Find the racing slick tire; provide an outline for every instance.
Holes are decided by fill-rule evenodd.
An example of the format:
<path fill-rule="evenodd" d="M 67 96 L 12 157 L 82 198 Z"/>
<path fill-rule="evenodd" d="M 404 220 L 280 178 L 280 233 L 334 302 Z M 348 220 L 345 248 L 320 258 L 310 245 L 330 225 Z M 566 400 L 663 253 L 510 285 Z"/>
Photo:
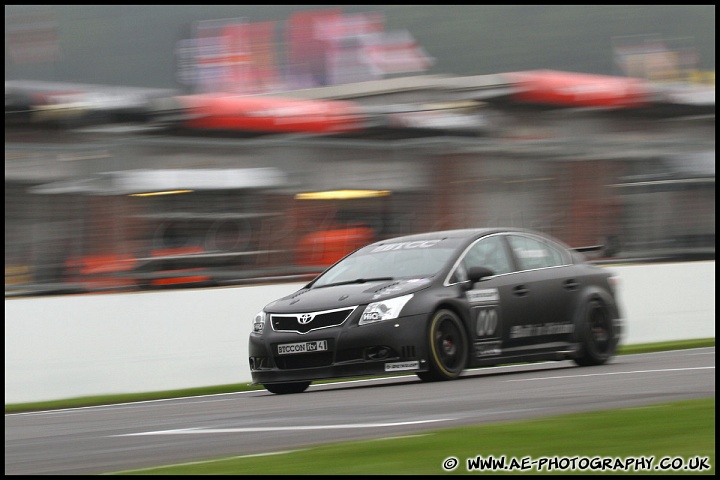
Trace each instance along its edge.
<path fill-rule="evenodd" d="M 608 309 L 600 300 L 592 299 L 587 304 L 580 320 L 579 328 L 580 328 L 579 336 L 581 344 L 579 355 L 574 358 L 575 363 L 581 366 L 591 366 L 604 364 L 615 354 L 617 346 L 617 342 L 615 338 L 614 325 L 613 320 Z"/>
<path fill-rule="evenodd" d="M 468 352 L 468 339 L 463 324 L 457 315 L 452 310 L 443 309 L 436 311 L 431 320 L 428 333 L 429 371 L 424 372 L 418 372 L 417 376 L 424 381 L 450 380 L 459 377 L 467 364 Z"/>
<path fill-rule="evenodd" d="M 276 394 L 285 394 L 302 393 L 308 388 L 311 383 L 312 382 L 308 381 L 303 382 L 282 383 L 268 384 L 262 385 L 270 392 Z"/>

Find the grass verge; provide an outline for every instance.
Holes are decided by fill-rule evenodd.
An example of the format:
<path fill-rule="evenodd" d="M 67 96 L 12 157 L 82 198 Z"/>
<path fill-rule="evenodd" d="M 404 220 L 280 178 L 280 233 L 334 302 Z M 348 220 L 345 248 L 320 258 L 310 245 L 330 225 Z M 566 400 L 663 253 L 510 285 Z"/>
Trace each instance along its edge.
<path fill-rule="evenodd" d="M 564 415 L 527 421 L 501 423 L 436 430 L 421 435 L 320 445 L 300 450 L 264 456 L 233 457 L 139 470 L 116 472 L 125 475 L 311 475 L 416 475 L 486 473 L 566 474 L 715 474 L 715 398 L 709 398 L 654 405 L 644 407 Z M 478 456 L 487 461 L 490 456 L 499 461 L 505 459 L 508 468 L 515 459 L 518 469 L 479 469 Z M 442 467 L 455 458 L 458 466 L 448 471 Z"/>

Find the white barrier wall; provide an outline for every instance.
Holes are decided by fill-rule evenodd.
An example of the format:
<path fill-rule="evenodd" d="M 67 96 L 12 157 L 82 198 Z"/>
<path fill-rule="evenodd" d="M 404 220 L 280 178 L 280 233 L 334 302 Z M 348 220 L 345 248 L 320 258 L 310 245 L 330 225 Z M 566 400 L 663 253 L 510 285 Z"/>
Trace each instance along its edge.
<path fill-rule="evenodd" d="M 299 289 L 301 283 L 275 285 L 115 294 L 101 294 L 5 299 L 5 403 L 9 404 L 109 394 L 157 391 L 247 382 L 251 381 L 247 357 L 248 337 L 254 315 L 268 302 Z M 627 331 L 623 344 L 633 344 L 682 339 L 715 338 L 715 261 L 678 264 L 657 264 L 607 267 L 620 276 L 620 302 L 626 319 Z"/>
<path fill-rule="evenodd" d="M 715 261 L 665 264 L 654 264 L 607 267 L 620 277 L 619 299 L 626 321 L 626 335 L 622 342 L 627 345 L 666 341 L 715 337 Z"/>

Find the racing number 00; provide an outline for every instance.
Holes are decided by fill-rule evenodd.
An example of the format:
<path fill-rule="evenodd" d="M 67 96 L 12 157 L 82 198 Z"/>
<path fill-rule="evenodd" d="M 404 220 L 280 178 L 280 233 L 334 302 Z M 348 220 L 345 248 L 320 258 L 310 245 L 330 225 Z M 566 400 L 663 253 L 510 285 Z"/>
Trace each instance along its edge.
<path fill-rule="evenodd" d="M 485 308 L 479 310 L 476 323 L 476 333 L 478 337 L 489 336 L 493 336 L 496 331 L 498 322 L 497 311 L 493 308 Z"/>

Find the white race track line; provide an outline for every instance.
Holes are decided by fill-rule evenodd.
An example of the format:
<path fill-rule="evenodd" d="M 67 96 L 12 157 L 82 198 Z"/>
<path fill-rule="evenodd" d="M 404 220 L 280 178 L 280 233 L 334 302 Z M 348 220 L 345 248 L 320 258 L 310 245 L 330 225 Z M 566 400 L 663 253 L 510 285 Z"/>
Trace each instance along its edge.
<path fill-rule="evenodd" d="M 574 375 L 554 376 L 537 377 L 533 378 L 504 380 L 506 382 L 518 382 L 531 381 L 555 379 L 578 378 L 585 377 L 598 376 L 621 375 L 636 374 L 657 373 L 670 372 L 715 369 L 715 366 L 708 366 L 704 367 L 696 367 L 680 368 L 666 369 L 646 370 L 642 370 L 618 372 L 595 373 Z"/>
<path fill-rule="evenodd" d="M 443 419 L 425 420 L 385 423 L 344 424 L 300 426 L 255 427 L 233 428 L 200 428 L 178 429 L 115 435 L 119 437 L 134 436 L 157 435 L 200 434 L 235 433 L 269 432 L 278 431 L 326 430 L 333 429 L 379 428 L 409 425 L 413 425 L 449 421 L 454 419 Z"/>

